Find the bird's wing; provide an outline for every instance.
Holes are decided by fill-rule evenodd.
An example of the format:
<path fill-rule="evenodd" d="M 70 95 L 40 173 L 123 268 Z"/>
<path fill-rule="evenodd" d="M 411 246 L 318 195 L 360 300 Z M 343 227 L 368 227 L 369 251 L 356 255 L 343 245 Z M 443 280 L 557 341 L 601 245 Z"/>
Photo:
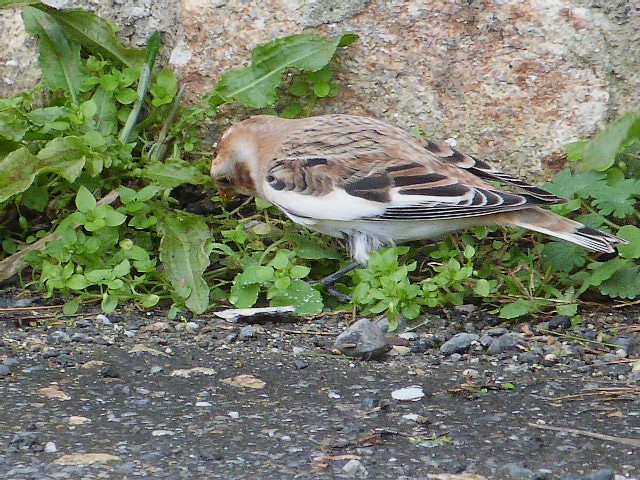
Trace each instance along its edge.
<path fill-rule="evenodd" d="M 266 198 L 293 216 L 304 218 L 330 220 L 429 220 L 471 217 L 563 202 L 563 200 L 539 188 L 493 169 L 486 163 L 477 161 L 446 146 L 422 141 L 396 128 L 368 119 L 357 119 L 345 125 L 338 125 L 325 121 L 323 125 L 314 124 L 285 140 L 268 166 L 263 188 Z M 522 194 L 498 190 L 483 179 L 498 180 L 512 184 L 523 190 Z"/>

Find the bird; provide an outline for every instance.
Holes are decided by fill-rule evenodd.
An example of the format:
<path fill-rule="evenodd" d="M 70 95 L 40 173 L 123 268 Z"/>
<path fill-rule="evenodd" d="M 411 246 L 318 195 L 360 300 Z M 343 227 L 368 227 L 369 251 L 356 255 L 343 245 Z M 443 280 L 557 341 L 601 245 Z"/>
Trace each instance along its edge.
<path fill-rule="evenodd" d="M 410 241 L 437 238 L 454 231 L 477 225 L 525 228 L 574 243 L 596 252 L 613 253 L 615 245 L 629 243 L 622 238 L 567 218 L 543 208 L 567 202 L 564 198 L 493 167 L 489 163 L 459 151 L 445 143 L 424 139 L 375 118 L 344 114 L 331 114 L 297 119 L 286 119 L 268 115 L 253 116 L 228 128 L 221 137 L 211 167 L 211 177 L 221 191 L 232 191 L 265 199 L 274 205 L 293 221 L 310 229 L 345 240 L 354 262 L 320 281 L 326 287 L 333 285 L 342 275 L 367 263 L 370 253 L 386 245 Z"/>

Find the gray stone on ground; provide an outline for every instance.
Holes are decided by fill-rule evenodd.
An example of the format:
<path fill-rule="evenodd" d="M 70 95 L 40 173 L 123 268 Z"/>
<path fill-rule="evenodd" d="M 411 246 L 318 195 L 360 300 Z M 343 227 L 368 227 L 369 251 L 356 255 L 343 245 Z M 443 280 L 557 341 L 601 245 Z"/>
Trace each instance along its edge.
<path fill-rule="evenodd" d="M 448 356 L 457 353 L 464 353 L 469 350 L 473 342 L 479 340 L 479 336 L 476 334 L 472 334 L 463 332 L 455 335 L 450 339 L 443 344 L 440 348 L 441 353 Z"/>
<path fill-rule="evenodd" d="M 357 357 L 372 358 L 379 356 L 385 353 L 389 347 L 382 329 L 377 325 L 369 320 L 363 318 L 352 325 L 339 335 L 334 342 L 334 346 L 341 352 L 346 355 Z"/>
<path fill-rule="evenodd" d="M 523 351 L 518 347 L 525 345 L 526 341 L 522 335 L 517 333 L 508 333 L 498 337 L 492 342 L 487 351 L 489 355 L 494 355 L 511 352 L 518 352 Z"/>

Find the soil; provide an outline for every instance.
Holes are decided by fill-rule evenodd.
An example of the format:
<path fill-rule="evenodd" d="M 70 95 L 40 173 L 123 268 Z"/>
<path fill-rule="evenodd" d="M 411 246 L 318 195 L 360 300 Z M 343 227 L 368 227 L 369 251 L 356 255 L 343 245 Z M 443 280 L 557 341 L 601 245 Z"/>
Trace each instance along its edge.
<path fill-rule="evenodd" d="M 56 308 L 4 294 L 0 322 L 0 479 L 109 478 L 289 479 L 294 478 L 447 479 L 640 479 L 640 329 L 637 309 L 588 314 L 579 326 L 559 317 L 518 324 L 502 324 L 498 318 L 469 306 L 430 314 L 387 335 L 391 351 L 379 360 L 362 360 L 336 354 L 332 343 L 352 320 L 345 314 L 328 314 L 310 319 L 284 315 L 259 324 L 230 323 L 212 315 L 167 322 L 165 312 L 122 311 L 105 316 L 93 311 L 66 317 Z M 395 399 L 393 392 L 414 385 L 425 394 L 414 401 Z M 470 345 L 441 345 L 463 331 Z"/>

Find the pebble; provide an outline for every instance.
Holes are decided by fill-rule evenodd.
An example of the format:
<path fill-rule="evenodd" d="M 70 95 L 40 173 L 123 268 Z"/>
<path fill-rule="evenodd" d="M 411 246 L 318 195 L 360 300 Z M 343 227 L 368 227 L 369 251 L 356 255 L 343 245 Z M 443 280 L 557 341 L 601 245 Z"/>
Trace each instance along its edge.
<path fill-rule="evenodd" d="M 345 355 L 370 359 L 378 357 L 386 352 L 388 348 L 384 333 L 378 325 L 365 318 L 363 318 L 349 327 L 337 337 L 333 346 Z"/>
<path fill-rule="evenodd" d="M 196 402 L 195 405 L 197 407 L 210 407 L 213 405 L 209 402 L 205 401 L 198 401 L 200 402 Z"/>
<path fill-rule="evenodd" d="M 491 328 L 485 331 L 484 333 L 489 336 L 496 337 L 509 333 L 507 328 L 503 327 L 494 327 L 496 328 Z"/>
<path fill-rule="evenodd" d="M 238 336 L 239 340 L 244 341 L 248 340 L 255 337 L 256 335 L 256 328 L 251 325 L 247 325 L 242 327 L 240 331 Z"/>
<path fill-rule="evenodd" d="M 65 332 L 60 330 L 55 330 L 57 331 L 53 331 L 50 335 L 50 338 L 53 343 L 67 343 L 71 341 L 71 337 Z"/>
<path fill-rule="evenodd" d="M 517 357 L 518 362 L 531 365 L 538 364 L 542 361 L 542 356 L 540 353 L 533 351 L 523 353 L 519 354 Z"/>
<path fill-rule="evenodd" d="M 564 331 L 568 329 L 572 326 L 570 317 L 566 315 L 556 315 L 549 320 L 549 329 L 555 331 Z"/>
<path fill-rule="evenodd" d="M 403 332 L 398 335 L 398 337 L 406 340 L 411 341 L 415 340 L 419 338 L 419 335 L 415 332 Z"/>
<path fill-rule="evenodd" d="M 11 369 L 7 366 L 3 364 L 0 364 L 0 376 L 7 376 L 11 375 Z"/>
<path fill-rule="evenodd" d="M 191 331 L 195 331 L 199 329 L 200 327 L 198 323 L 191 321 L 190 321 L 186 323 L 186 330 Z"/>
<path fill-rule="evenodd" d="M 479 373 L 477 370 L 473 369 L 466 369 L 462 372 L 462 376 L 466 379 L 473 380 L 478 378 L 479 377 Z"/>
<path fill-rule="evenodd" d="M 360 461 L 355 459 L 351 459 L 343 466 L 342 470 L 347 474 L 353 477 L 358 476 L 362 478 L 368 475 L 367 471 Z"/>
<path fill-rule="evenodd" d="M 455 335 L 450 339 L 443 344 L 440 348 L 440 352 L 447 356 L 451 355 L 455 353 L 464 353 L 468 351 L 474 341 L 478 341 L 480 337 L 476 334 L 471 334 L 463 332 Z"/>
<path fill-rule="evenodd" d="M 517 347 L 524 345 L 526 342 L 524 338 L 521 334 L 513 333 L 507 333 L 494 339 L 489 347 L 487 351 L 488 354 L 493 355 L 516 351 L 520 352 L 521 350 Z"/>
<path fill-rule="evenodd" d="M 162 372 L 164 370 L 162 366 L 155 365 L 150 368 L 150 373 L 155 374 Z"/>
<path fill-rule="evenodd" d="M 51 441 L 50 441 L 46 443 L 44 449 L 44 453 L 56 453 L 57 451 L 57 447 L 55 443 Z"/>
<path fill-rule="evenodd" d="M 233 418 L 234 419 L 238 419 L 240 416 L 239 412 L 235 411 L 229 411 L 228 413 L 229 417 Z"/>
<path fill-rule="evenodd" d="M 295 360 L 294 363 L 295 368 L 299 370 L 307 368 L 309 365 L 309 363 L 305 361 L 301 360 Z"/>
<path fill-rule="evenodd" d="M 411 386 L 398 389 L 393 391 L 391 395 L 393 399 L 401 401 L 416 401 L 425 396 L 422 387 L 418 386 Z"/>
<path fill-rule="evenodd" d="M 542 365 L 548 367 L 552 366 L 557 363 L 559 362 L 558 358 L 555 354 L 551 353 L 544 355 L 544 356 L 542 360 Z"/>
<path fill-rule="evenodd" d="M 111 325 L 112 323 L 108 316 L 102 314 L 98 314 L 96 317 L 96 322 L 99 324 L 107 325 Z"/>

